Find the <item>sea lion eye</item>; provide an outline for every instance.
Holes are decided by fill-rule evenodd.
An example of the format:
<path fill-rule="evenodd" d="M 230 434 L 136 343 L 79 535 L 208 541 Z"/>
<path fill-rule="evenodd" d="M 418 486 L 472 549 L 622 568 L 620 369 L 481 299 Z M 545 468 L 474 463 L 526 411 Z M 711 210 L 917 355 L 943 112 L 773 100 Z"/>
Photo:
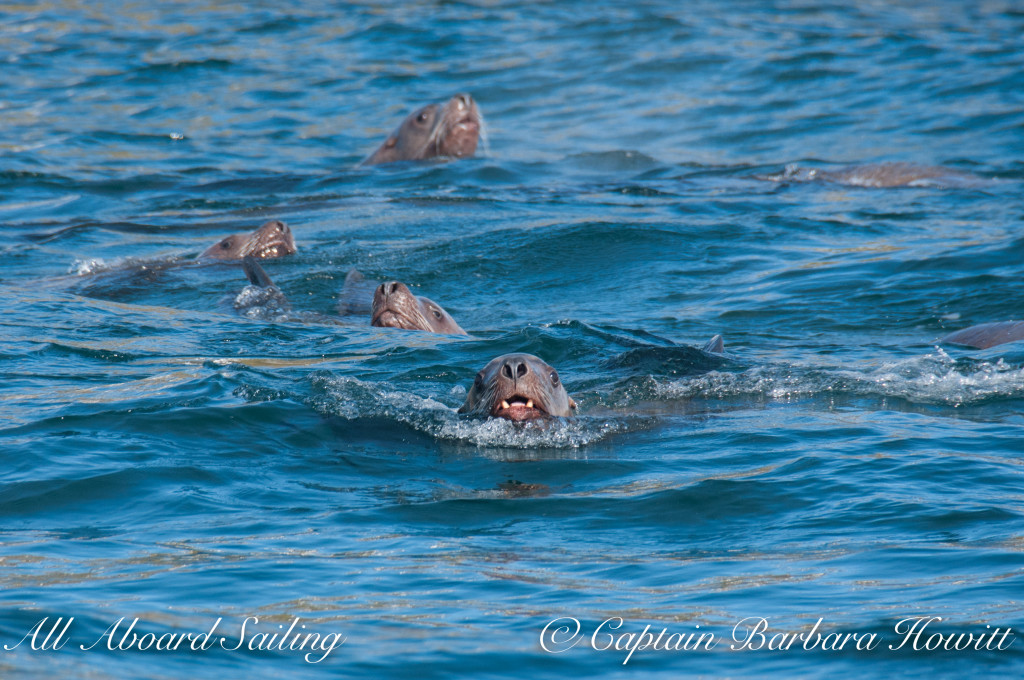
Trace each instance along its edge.
<path fill-rule="evenodd" d="M 476 376 L 474 380 L 474 387 L 478 389 L 483 389 L 484 385 L 484 381 L 483 372 L 479 372 Z"/>
<path fill-rule="evenodd" d="M 440 320 L 442 318 L 442 314 L 438 310 L 434 309 L 432 311 L 435 317 L 436 318 Z"/>
<path fill-rule="evenodd" d="M 550 375 L 550 379 L 553 386 L 558 386 L 560 381 L 559 377 L 556 371 L 552 371 Z"/>
<path fill-rule="evenodd" d="M 419 114 L 416 118 L 417 122 L 422 123 L 426 122 L 427 118 L 428 117 L 426 112 L 424 111 Z"/>
<path fill-rule="evenodd" d="M 221 242 L 220 246 L 221 248 L 226 250 L 231 248 L 232 243 L 232 239 L 228 238 L 230 239 L 225 239 Z"/>

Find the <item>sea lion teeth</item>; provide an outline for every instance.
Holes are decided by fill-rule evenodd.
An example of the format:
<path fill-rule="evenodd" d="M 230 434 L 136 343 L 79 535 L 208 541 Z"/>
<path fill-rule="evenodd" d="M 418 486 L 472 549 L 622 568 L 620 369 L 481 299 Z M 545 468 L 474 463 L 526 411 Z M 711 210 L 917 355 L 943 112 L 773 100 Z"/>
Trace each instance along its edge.
<path fill-rule="evenodd" d="M 510 404 L 507 400 L 503 400 L 501 403 L 502 408 L 504 409 L 508 409 L 510 408 Z"/>
<path fill-rule="evenodd" d="M 527 401 L 526 406 L 526 407 L 530 409 L 534 408 L 534 404 L 532 399 L 531 399 Z"/>

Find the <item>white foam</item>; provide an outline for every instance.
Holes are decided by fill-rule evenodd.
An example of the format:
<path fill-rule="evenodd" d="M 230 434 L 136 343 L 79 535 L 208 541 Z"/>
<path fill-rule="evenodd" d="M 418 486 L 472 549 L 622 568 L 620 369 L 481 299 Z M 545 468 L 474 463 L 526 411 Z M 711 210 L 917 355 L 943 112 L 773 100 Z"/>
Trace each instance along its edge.
<path fill-rule="evenodd" d="M 739 373 L 714 371 L 692 378 L 657 383 L 655 393 L 662 398 L 721 398 L 741 396 L 765 397 L 775 400 L 788 400 L 828 394 L 841 394 L 903 398 L 912 402 L 958 406 L 974 404 L 994 398 L 1024 397 L 1024 367 L 1011 365 L 1000 359 L 993 361 L 957 361 L 937 347 L 935 352 L 924 356 L 858 366 L 817 366 L 772 364 L 754 367 Z"/>
<path fill-rule="evenodd" d="M 636 425 L 626 419 L 596 418 L 555 419 L 518 423 L 502 419 L 479 419 L 458 414 L 456 409 L 428 397 L 424 397 L 347 377 L 320 377 L 313 381 L 325 394 L 314 404 L 318 410 L 347 419 L 375 417 L 392 419 L 438 439 L 460 442 L 483 447 L 498 447 L 520 449 L 555 448 L 560 449 L 576 449 L 599 441 L 611 434 L 634 429 Z"/>
<path fill-rule="evenodd" d="M 273 321 L 287 321 L 287 314 L 290 310 L 290 306 L 286 299 L 276 286 L 266 287 L 248 285 L 239 292 L 234 301 L 234 306 L 237 311 L 244 316 L 251 319 Z"/>

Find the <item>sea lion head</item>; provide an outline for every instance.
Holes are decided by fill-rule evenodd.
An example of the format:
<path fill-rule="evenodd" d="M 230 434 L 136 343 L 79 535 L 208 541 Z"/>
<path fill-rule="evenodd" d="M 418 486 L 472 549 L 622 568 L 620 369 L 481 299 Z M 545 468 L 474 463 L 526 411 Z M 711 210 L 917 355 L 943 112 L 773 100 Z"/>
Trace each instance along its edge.
<path fill-rule="evenodd" d="M 458 412 L 521 421 L 530 420 L 552 416 L 571 417 L 577 405 L 567 393 L 555 369 L 536 356 L 522 353 L 515 353 L 497 357 L 488 363 L 477 375 L 464 403 Z"/>
<path fill-rule="evenodd" d="M 446 334 L 467 334 L 442 307 L 428 298 L 414 295 L 405 284 L 394 281 L 387 281 L 378 286 L 374 293 L 371 312 L 371 325 L 378 327 L 390 327 Z"/>
<path fill-rule="evenodd" d="M 293 235 L 290 229 L 284 222 L 277 220 L 270 220 L 250 234 L 234 234 L 223 239 L 200 254 L 199 258 L 230 259 L 241 259 L 247 256 L 259 258 L 272 258 L 296 253 L 296 248 Z"/>
<path fill-rule="evenodd" d="M 464 158 L 475 154 L 481 127 L 481 117 L 476 103 L 469 94 L 457 94 L 444 104 L 431 104 L 411 113 L 387 139 L 363 164 L 370 165 L 408 160 L 423 160 L 436 157 Z"/>

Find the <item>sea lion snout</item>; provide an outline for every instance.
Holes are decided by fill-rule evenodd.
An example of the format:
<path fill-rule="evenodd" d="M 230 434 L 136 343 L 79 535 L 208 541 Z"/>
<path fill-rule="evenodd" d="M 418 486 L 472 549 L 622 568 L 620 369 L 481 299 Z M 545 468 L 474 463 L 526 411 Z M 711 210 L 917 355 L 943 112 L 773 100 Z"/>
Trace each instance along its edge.
<path fill-rule="evenodd" d="M 517 355 L 514 355 L 503 363 L 501 370 L 502 375 L 508 379 L 516 382 L 521 378 L 525 377 L 529 371 L 528 363 Z"/>
<path fill-rule="evenodd" d="M 397 281 L 387 281 L 378 286 L 377 292 L 381 295 L 383 300 L 386 300 L 396 295 L 402 295 L 407 294 L 411 295 L 411 292 L 405 284 Z"/>

